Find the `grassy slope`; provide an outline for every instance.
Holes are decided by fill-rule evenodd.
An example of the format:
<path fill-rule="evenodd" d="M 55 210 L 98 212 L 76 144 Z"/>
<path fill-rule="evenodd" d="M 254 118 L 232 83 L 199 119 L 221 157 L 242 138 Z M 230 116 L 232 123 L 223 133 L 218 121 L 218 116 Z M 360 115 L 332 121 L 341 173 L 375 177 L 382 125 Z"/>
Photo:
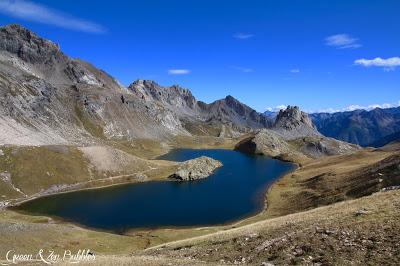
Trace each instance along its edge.
<path fill-rule="evenodd" d="M 381 188 L 377 183 L 380 176 L 373 172 L 367 173 L 362 177 L 359 176 L 359 171 L 369 166 L 377 163 L 397 153 L 390 152 L 366 150 L 362 150 L 353 154 L 327 157 L 307 163 L 293 172 L 280 179 L 273 185 L 268 194 L 267 199 L 268 208 L 267 217 L 274 217 L 305 210 L 316 207 L 330 204 L 336 202 L 361 196 L 357 194 L 351 195 L 348 192 L 358 187 L 364 177 L 366 182 L 376 182 L 372 184 L 377 185 L 375 191 Z"/>
<path fill-rule="evenodd" d="M 400 262 L 399 241 L 400 224 L 397 222 L 400 218 L 400 191 L 392 191 L 390 192 L 380 193 L 354 200 L 346 201 L 308 211 L 266 220 L 237 228 L 208 235 L 170 243 L 147 250 L 140 254 L 159 256 L 166 256 L 170 258 L 191 258 L 195 261 L 204 261 L 213 264 L 222 260 L 226 263 L 244 262 L 254 265 L 259 265 L 263 262 L 270 262 L 276 265 L 303 264 L 321 263 L 325 265 L 347 265 L 351 262 L 356 265 L 396 265 Z M 361 209 L 366 210 L 366 214 L 356 215 Z"/>
<path fill-rule="evenodd" d="M 63 184 L 71 184 L 84 181 L 88 179 L 90 175 L 87 165 L 88 163 L 79 150 L 73 147 L 61 146 L 48 146 L 44 147 L 12 147 L 2 148 L 4 155 L 0 157 L 0 172 L 7 172 L 11 174 L 12 184 L 26 194 L 31 195 L 54 185 Z M 6 198 L 15 196 L 14 192 L 5 194 Z"/>
<path fill-rule="evenodd" d="M 110 148 L 103 149 L 100 145 L 97 150 L 103 151 L 100 155 L 104 157 L 91 159 L 78 148 L 74 146 L 57 146 L 42 146 L 38 147 L 28 146 L 14 147 L 16 146 L 7 146 L 0 147 L 3 153 L 0 157 L 0 173 L 11 175 L 9 182 L 0 177 L 0 201 L 31 196 L 51 190 L 55 192 L 60 189 L 69 189 L 71 188 L 60 188 L 60 185 L 65 186 L 72 186 L 71 189 L 81 188 L 90 188 L 130 182 L 137 182 L 137 173 L 145 173 L 149 179 L 158 179 L 168 177 L 175 169 L 175 165 L 166 161 L 150 161 L 145 159 L 141 159 L 123 151 Z M 102 160 L 105 162 L 114 161 L 118 166 L 117 170 L 114 166 L 109 169 L 99 169 L 95 163 Z M 94 158 L 98 155 L 93 154 Z"/>
<path fill-rule="evenodd" d="M 132 251 L 146 246 L 145 240 L 138 238 L 121 236 L 107 233 L 88 230 L 69 224 L 58 224 L 46 217 L 25 215 L 6 210 L 0 211 L 0 234 L 3 239 L 8 239 L 8 241 L 0 241 L 0 251 L 12 249 L 17 250 L 22 253 L 29 252 L 38 251 L 38 248 L 49 249 L 54 249 L 60 252 L 65 249 L 77 250 L 80 248 L 88 248 L 95 251 L 100 254 L 128 254 Z"/>
<path fill-rule="evenodd" d="M 75 105 L 74 109 L 76 117 L 77 118 L 76 123 L 78 126 L 82 126 L 86 131 L 94 137 L 97 138 L 101 139 L 105 139 L 104 133 L 103 132 L 103 128 L 98 124 L 93 123 L 91 118 L 89 118 L 87 114 L 79 107 Z"/>

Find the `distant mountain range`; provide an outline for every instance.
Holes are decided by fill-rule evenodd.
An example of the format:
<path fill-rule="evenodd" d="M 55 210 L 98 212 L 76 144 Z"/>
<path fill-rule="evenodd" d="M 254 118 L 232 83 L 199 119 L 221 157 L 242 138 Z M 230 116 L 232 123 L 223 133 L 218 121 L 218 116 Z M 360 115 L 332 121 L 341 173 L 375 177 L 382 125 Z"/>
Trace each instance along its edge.
<path fill-rule="evenodd" d="M 388 108 L 386 109 L 376 108 L 372 110 L 359 110 L 331 113 L 313 113 L 309 115 L 319 132 L 326 136 L 331 137 L 351 143 L 357 144 L 363 146 L 368 146 L 379 147 L 400 138 L 400 107 Z M 267 117 L 272 118 L 276 117 L 277 113 L 268 111 L 263 114 Z"/>
<path fill-rule="evenodd" d="M 342 112 L 329 114 L 327 113 L 321 113 L 311 114 L 310 116 L 316 126 L 321 133 L 327 136 L 364 146 L 370 146 L 383 145 L 396 139 L 396 135 L 400 130 L 400 107 L 395 108 L 384 109 L 376 108 L 370 111 L 362 110 L 357 110 L 349 112 Z"/>

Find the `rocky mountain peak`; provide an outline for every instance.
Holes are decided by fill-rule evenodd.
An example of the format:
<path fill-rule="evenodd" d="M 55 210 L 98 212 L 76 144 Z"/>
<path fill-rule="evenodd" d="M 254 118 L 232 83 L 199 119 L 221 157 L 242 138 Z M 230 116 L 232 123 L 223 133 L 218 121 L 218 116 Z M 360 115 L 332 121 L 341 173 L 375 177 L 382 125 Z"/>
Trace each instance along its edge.
<path fill-rule="evenodd" d="M 263 128 L 272 126 L 272 121 L 245 104 L 241 103 L 239 100 L 229 95 L 224 98 L 216 101 L 206 106 L 207 111 L 211 117 L 212 117 L 223 123 L 231 121 L 235 121 L 235 124 L 244 126 L 250 128 Z"/>
<path fill-rule="evenodd" d="M 232 96 L 231 95 L 227 95 L 225 98 L 226 101 L 231 102 L 238 102 L 238 100 Z"/>
<path fill-rule="evenodd" d="M 154 81 L 150 80 L 137 80 L 128 87 L 129 90 L 143 99 L 157 101 L 178 107 L 187 106 L 193 109 L 197 101 L 192 94 L 190 90 L 183 88 L 178 85 L 174 85 L 169 87 L 164 87 L 160 85 Z"/>
<path fill-rule="evenodd" d="M 305 125 L 312 128 L 316 128 L 315 127 L 312 122 L 307 113 L 301 111 L 299 107 L 297 106 L 292 106 L 288 105 L 286 109 L 281 109 L 278 114 L 276 118 L 275 125 L 277 125 L 286 129 L 290 130 L 295 128 L 301 125 Z"/>
<path fill-rule="evenodd" d="M 232 96 L 230 95 L 229 95 L 224 98 L 223 101 L 227 106 L 231 107 L 237 111 L 238 113 L 243 114 L 245 111 L 245 105 Z"/>
<path fill-rule="evenodd" d="M 287 108 L 279 111 L 275 120 L 274 129 L 280 133 L 286 138 L 290 139 L 294 138 L 307 136 L 312 135 L 321 135 L 316 129 L 312 121 L 309 117 L 307 113 L 301 111 L 298 106 L 287 106 Z"/>
<path fill-rule="evenodd" d="M 55 57 L 63 57 L 64 60 L 66 56 L 60 51 L 59 45 L 47 40 L 40 37 L 31 31 L 19 25 L 15 24 L 11 24 L 6 26 L 0 27 L 0 49 L 16 55 L 20 58 L 26 62 L 33 63 L 42 63 Z"/>
<path fill-rule="evenodd" d="M 110 76 L 99 70 L 89 64 L 77 59 L 71 59 L 61 51 L 59 45 L 49 40 L 45 39 L 20 25 L 12 24 L 6 26 L 0 27 L 0 61 L 12 65 L 15 69 L 10 72 L 14 74 L 19 73 L 26 74 L 44 79 L 53 85 L 57 86 L 61 84 L 66 85 L 72 85 L 77 83 L 94 86 L 102 87 L 106 85 L 113 88 L 121 88 Z"/>

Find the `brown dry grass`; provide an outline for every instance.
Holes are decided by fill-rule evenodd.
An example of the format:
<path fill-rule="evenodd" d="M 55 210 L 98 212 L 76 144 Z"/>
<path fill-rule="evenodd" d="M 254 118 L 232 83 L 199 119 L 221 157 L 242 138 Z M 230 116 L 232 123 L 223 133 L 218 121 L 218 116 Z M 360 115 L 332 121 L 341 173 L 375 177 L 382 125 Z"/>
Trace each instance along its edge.
<path fill-rule="evenodd" d="M 81 228 L 71 224 L 63 223 L 58 223 L 47 217 L 25 215 L 6 210 L 0 211 L 0 231 L 1 239 L 0 243 L 1 259 L 5 255 L 4 251 L 12 249 L 22 253 L 34 252 L 41 248 L 48 250 L 53 249 L 61 253 L 65 249 L 78 250 L 83 248 L 94 250 L 100 254 L 130 254 L 132 251 L 146 247 L 146 240 L 141 238 L 124 236 L 108 233 L 89 230 Z"/>
<path fill-rule="evenodd" d="M 347 155 L 329 156 L 306 163 L 295 171 L 279 179 L 271 188 L 268 194 L 267 199 L 268 209 L 266 213 L 266 217 L 275 217 L 305 210 L 352 198 L 345 194 L 357 184 L 350 184 L 350 187 L 346 187 L 352 178 L 358 178 L 357 171 L 374 164 L 392 155 L 392 152 L 388 152 L 376 150 L 361 150 L 355 153 Z"/>
<path fill-rule="evenodd" d="M 87 165 L 87 161 L 80 151 L 74 147 L 63 147 L 63 149 L 57 149 L 52 146 L 44 146 L 40 147 L 12 147 L 2 148 L 5 154 L 0 157 L 0 172 L 7 172 L 11 174 L 12 183 L 26 194 L 30 195 L 58 184 L 71 184 L 81 182 L 87 180 L 90 175 Z"/>
<path fill-rule="evenodd" d="M 170 258 L 190 258 L 200 261 L 205 261 L 212 265 L 222 260 L 226 263 L 243 263 L 251 265 L 259 265 L 263 262 L 270 262 L 276 265 L 286 265 L 291 264 L 310 265 L 314 263 L 322 263 L 322 265 L 346 265 L 350 264 L 359 265 L 396 265 L 400 262 L 399 243 L 400 226 L 397 222 L 400 218 L 400 191 L 390 191 L 392 192 L 378 193 L 370 196 L 318 208 L 309 211 L 292 214 L 259 222 L 233 229 L 219 232 L 212 234 L 169 243 L 146 250 L 143 254 L 155 256 L 166 256 Z M 360 209 L 366 210 L 366 214 L 357 215 Z"/>
<path fill-rule="evenodd" d="M 141 252 L 149 244 L 148 240 L 157 236 L 151 232 L 147 235 L 122 236 L 87 230 L 68 224 L 54 224 L 45 217 L 35 217 L 4 211 L 0 212 L 0 234 L 9 241 L 0 241 L 0 251 L 12 248 L 22 252 L 34 252 L 40 247 L 61 252 L 65 249 L 77 250 L 87 247 L 96 253 L 95 265 L 169 265 L 218 265 L 223 259 L 225 264 L 232 264 L 243 260 L 250 265 L 259 265 L 264 261 L 269 261 L 277 265 L 320 263 L 342 265 L 352 262 L 358 265 L 364 263 L 386 265 L 396 265 L 400 259 L 398 249 L 400 226 L 397 222 L 400 218 L 400 190 L 370 195 L 356 200 L 346 201 L 308 211 L 266 220 L 229 230 L 220 230 L 215 233 L 163 244 Z M 357 216 L 356 213 L 361 209 L 368 210 L 365 215 Z"/>
<path fill-rule="evenodd" d="M 10 182 L 0 179 L 0 201 L 12 199 L 14 201 L 34 197 L 47 193 L 55 193 L 63 191 L 68 191 L 86 188 L 91 188 L 156 179 L 162 179 L 168 177 L 176 170 L 176 163 L 166 161 L 141 159 L 129 153 L 111 147 L 97 146 L 80 148 L 73 146 L 53 145 L 51 146 L 29 146 L 19 147 L 13 146 L 1 147 L 4 155 L 0 156 L 0 173 L 6 173 L 11 175 Z M 148 179 L 143 180 L 143 176 Z M 18 189 L 22 191 L 22 193 L 18 192 Z"/>

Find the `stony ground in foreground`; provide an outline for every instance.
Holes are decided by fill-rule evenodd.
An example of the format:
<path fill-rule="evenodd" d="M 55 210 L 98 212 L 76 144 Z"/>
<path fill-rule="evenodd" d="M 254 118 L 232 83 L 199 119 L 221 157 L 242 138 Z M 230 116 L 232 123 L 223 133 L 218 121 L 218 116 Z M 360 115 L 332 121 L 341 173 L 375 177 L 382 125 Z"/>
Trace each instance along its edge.
<path fill-rule="evenodd" d="M 400 261 L 400 191 L 379 192 L 367 197 L 319 208 L 304 212 L 267 220 L 238 228 L 220 232 L 205 236 L 175 242 L 152 248 L 143 253 L 147 255 L 175 258 L 190 259 L 194 262 L 230 264 L 262 265 L 268 263 L 278 265 L 398 265 Z"/>

